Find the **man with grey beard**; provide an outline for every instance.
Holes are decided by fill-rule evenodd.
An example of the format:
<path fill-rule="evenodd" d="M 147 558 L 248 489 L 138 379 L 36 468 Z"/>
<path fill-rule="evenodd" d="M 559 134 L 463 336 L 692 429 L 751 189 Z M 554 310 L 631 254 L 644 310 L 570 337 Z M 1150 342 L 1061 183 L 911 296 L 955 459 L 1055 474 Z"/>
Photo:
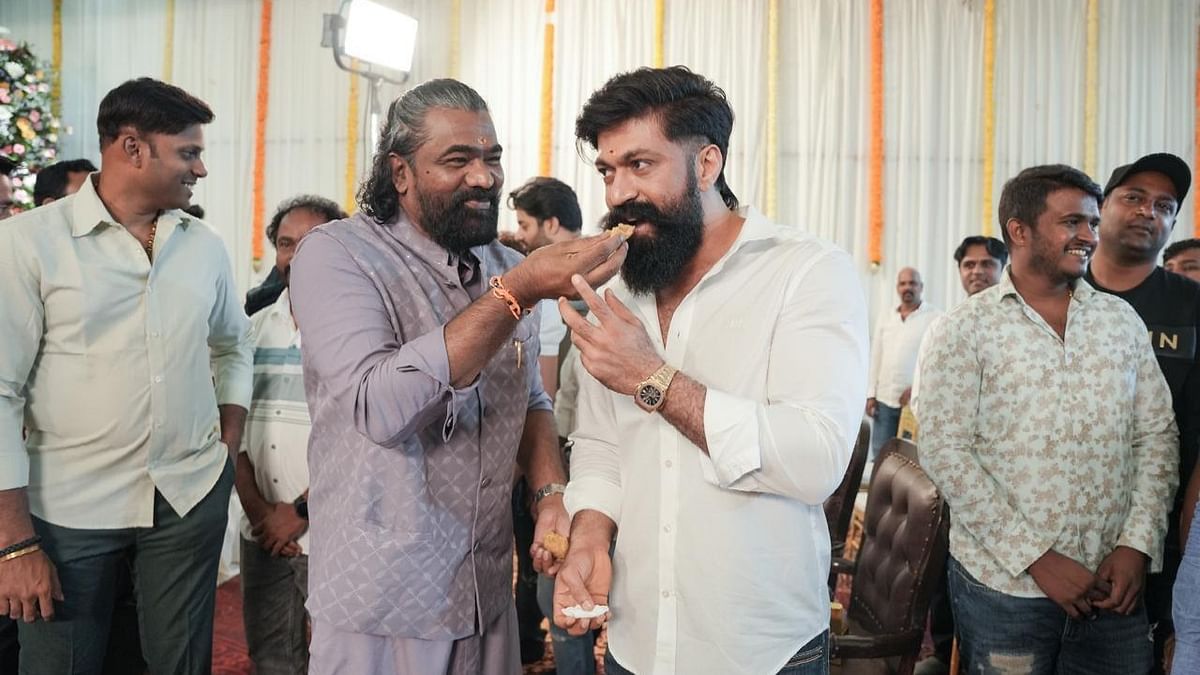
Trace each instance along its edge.
<path fill-rule="evenodd" d="M 498 204 L 502 186 L 501 149 L 485 102 L 472 88 L 445 78 L 418 85 L 391 104 L 370 175 L 359 192 L 360 214 L 319 227 L 304 238 L 292 265 L 291 288 L 294 313 L 303 338 L 304 381 L 312 422 L 309 446 L 310 494 L 309 610 L 313 621 L 310 672 L 394 675 L 409 673 L 513 674 L 520 672 L 515 613 L 511 594 L 513 532 L 508 508 L 515 462 L 519 464 L 533 493 L 536 522 L 534 562 L 539 571 L 556 571 L 553 557 L 539 545 L 550 530 L 566 535 L 569 525 L 562 503 L 564 477 L 552 413 L 538 373 L 538 300 L 575 294 L 569 279 L 578 274 L 599 285 L 616 273 L 627 251 L 623 238 L 604 235 L 543 247 L 525 259 L 496 241 Z"/>

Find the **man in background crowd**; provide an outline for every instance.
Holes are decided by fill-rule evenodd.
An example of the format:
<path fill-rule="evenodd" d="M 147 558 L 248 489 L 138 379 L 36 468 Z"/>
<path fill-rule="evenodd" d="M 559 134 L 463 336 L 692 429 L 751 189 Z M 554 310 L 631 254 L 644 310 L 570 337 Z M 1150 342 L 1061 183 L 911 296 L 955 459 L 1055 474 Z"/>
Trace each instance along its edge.
<path fill-rule="evenodd" d="M 14 215 L 14 188 L 11 175 L 17 167 L 16 163 L 9 159 L 4 157 L 0 157 L 0 221 Z"/>
<path fill-rule="evenodd" d="M 80 159 L 60 161 L 43 168 L 36 173 L 33 198 L 35 206 L 41 206 L 75 193 L 80 189 L 89 174 L 98 170 L 88 159 Z"/>
<path fill-rule="evenodd" d="M 534 177 L 509 194 L 508 205 L 515 211 L 518 225 L 514 238 L 527 254 L 545 246 L 578 239 L 582 229 L 582 216 L 574 189 L 562 182 L 551 177 Z M 530 507 L 531 496 L 523 481 L 518 481 L 513 491 L 513 509 L 518 561 L 516 600 L 523 663 L 538 661 L 544 650 L 544 634 L 540 626 L 545 614 L 550 611 L 553 577 L 535 572 L 530 555 L 534 534 L 534 524 Z M 567 332 L 555 298 L 539 302 L 541 315 L 539 367 L 546 392 L 556 403 L 559 381 L 560 347 Z M 575 637 L 550 622 L 556 668 L 560 675 L 587 675 L 595 670 L 591 634 Z"/>
<path fill-rule="evenodd" d="M 1174 242 L 1163 251 L 1163 266 L 1167 271 L 1185 276 L 1200 283 L 1200 239 L 1191 238 Z"/>
<path fill-rule="evenodd" d="M 292 314 L 289 292 L 285 287 L 274 304 L 252 319 L 254 341 L 254 389 L 242 446 L 237 461 L 236 487 L 244 512 L 241 524 L 240 566 L 244 624 L 249 655 L 259 675 L 300 675 L 308 671 L 307 571 L 308 567 L 307 506 L 308 481 L 307 450 L 311 422 L 304 393 L 301 357 L 301 339 Z M 276 251 L 275 265 L 286 285 L 291 261 L 299 242 L 318 225 L 347 216 L 335 202 L 315 195 L 301 195 L 280 203 L 265 232 Z"/>
<path fill-rule="evenodd" d="M 1200 431 L 1200 355 L 1197 351 L 1197 339 L 1200 334 L 1200 284 L 1157 266 L 1159 255 L 1170 236 L 1191 183 L 1191 171 L 1183 160 L 1169 153 L 1154 153 L 1115 169 L 1104 189 L 1097 250 L 1085 278 L 1093 287 L 1127 301 L 1145 322 L 1157 362 L 1170 388 L 1175 421 L 1179 432 L 1177 479 L 1179 485 L 1170 511 L 1161 572 L 1149 575 L 1145 581 L 1144 600 L 1155 638 L 1155 665 L 1152 673 L 1163 673 L 1164 648 L 1174 629 L 1171 616 L 1172 590 L 1182 557 L 1180 523 L 1188 524 L 1193 514 L 1182 508 L 1186 484 L 1196 463 Z"/>
<path fill-rule="evenodd" d="M 902 408 L 909 403 L 921 341 L 929 327 L 943 312 L 923 301 L 923 284 L 920 273 L 911 267 L 905 267 L 898 273 L 896 289 L 901 303 L 890 309 L 879 318 L 872 343 L 872 354 L 868 385 L 866 413 L 872 420 L 870 460 L 874 461 L 885 442 L 897 434 Z"/>

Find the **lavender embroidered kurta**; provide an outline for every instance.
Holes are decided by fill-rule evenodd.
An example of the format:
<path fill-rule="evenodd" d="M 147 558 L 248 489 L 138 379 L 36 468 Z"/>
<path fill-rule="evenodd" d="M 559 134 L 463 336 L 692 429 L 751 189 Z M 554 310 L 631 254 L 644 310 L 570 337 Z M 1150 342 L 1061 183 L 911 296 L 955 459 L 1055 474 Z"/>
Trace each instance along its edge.
<path fill-rule="evenodd" d="M 304 381 L 313 425 L 309 443 L 311 538 L 308 608 L 314 619 L 345 631 L 438 640 L 467 637 L 511 607 L 512 533 L 509 501 L 516 453 L 528 410 L 551 408 L 537 369 L 539 316 L 526 316 L 472 385 L 458 391 L 451 386 L 443 327 L 484 291 L 482 282 L 465 289 L 457 273 L 457 259 L 418 231 L 404 218 L 382 226 L 361 214 L 317 228 L 303 240 L 291 272 L 292 305 L 303 337 Z M 480 263 L 479 279 L 503 273 L 521 260 L 516 253 L 495 242 L 471 250 Z"/>

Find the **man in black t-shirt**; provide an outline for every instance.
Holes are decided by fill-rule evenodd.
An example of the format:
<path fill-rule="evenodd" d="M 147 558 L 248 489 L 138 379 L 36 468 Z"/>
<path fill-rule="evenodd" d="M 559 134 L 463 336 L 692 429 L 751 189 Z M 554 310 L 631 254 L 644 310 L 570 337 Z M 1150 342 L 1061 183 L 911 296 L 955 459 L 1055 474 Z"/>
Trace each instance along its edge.
<path fill-rule="evenodd" d="M 1171 514 L 1161 573 L 1147 575 L 1144 590 L 1145 607 L 1154 630 L 1155 652 L 1155 673 L 1162 673 L 1162 648 L 1174 629 L 1171 619 L 1171 592 L 1181 558 L 1179 522 L 1184 490 L 1196 461 L 1200 428 L 1200 363 L 1197 352 L 1197 337 L 1200 326 L 1200 284 L 1157 266 L 1158 257 L 1171 235 L 1177 215 L 1191 184 L 1191 173 L 1186 163 L 1174 155 L 1157 152 L 1115 169 L 1104 190 L 1098 246 L 1085 279 L 1099 290 L 1119 296 L 1131 304 L 1146 324 L 1161 369 L 1170 387 L 1180 441 L 1180 485 Z"/>

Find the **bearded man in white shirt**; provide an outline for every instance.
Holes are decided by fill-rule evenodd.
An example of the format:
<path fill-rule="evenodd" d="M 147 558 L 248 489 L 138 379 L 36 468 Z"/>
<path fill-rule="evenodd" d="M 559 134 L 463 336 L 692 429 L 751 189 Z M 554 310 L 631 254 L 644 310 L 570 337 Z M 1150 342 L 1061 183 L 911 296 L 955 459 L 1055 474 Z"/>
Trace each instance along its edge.
<path fill-rule="evenodd" d="M 574 284 L 590 306 L 592 323 L 559 300 L 583 363 L 567 507 L 573 516 L 570 547 L 555 584 L 554 620 L 575 634 L 589 630 L 608 617 L 574 619 L 563 612 L 611 604 L 607 673 L 827 673 L 830 542 L 821 507 L 843 476 L 861 417 L 867 358 L 866 308 L 853 262 L 846 253 L 795 228 L 779 226 L 751 208 L 741 208 L 723 176 L 734 115 L 721 89 L 683 67 L 637 70 L 614 77 L 590 98 L 576 123 L 576 137 L 597 150 L 595 164 L 605 184 L 610 226 L 634 225 L 620 279 L 599 295 L 577 277 Z"/>
<path fill-rule="evenodd" d="M 22 673 L 99 672 L 104 660 L 118 570 L 132 559 L 144 656 L 152 673 L 209 673 L 216 574 L 235 468 L 228 451 L 239 448 L 251 387 L 251 343 L 222 238 L 214 228 L 179 211 L 189 203 L 196 180 L 205 176 L 203 126 L 214 119 L 210 107 L 181 89 L 146 77 L 119 85 L 102 99 L 97 120 L 103 169 L 87 179 L 77 193 L 13 218 L 0 229 L 0 400 L 0 613 L 20 618 Z"/>

